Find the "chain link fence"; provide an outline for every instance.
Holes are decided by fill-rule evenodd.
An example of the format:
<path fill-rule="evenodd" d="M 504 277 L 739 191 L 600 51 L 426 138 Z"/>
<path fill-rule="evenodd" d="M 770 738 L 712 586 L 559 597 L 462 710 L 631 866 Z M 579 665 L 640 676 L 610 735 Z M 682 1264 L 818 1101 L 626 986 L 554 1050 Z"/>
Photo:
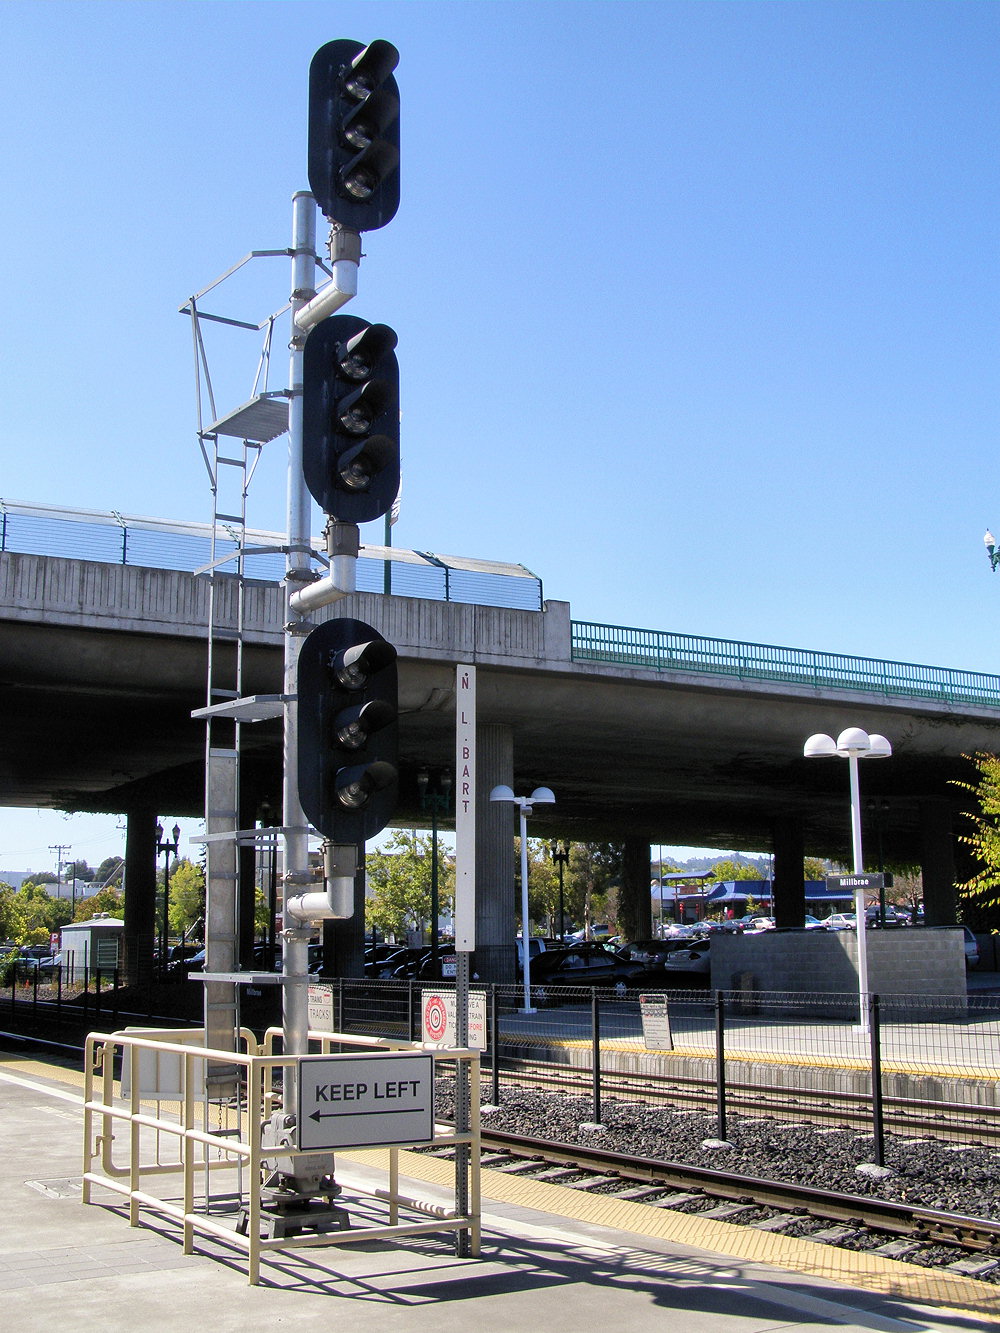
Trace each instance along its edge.
<path fill-rule="evenodd" d="M 645 994 L 547 986 L 538 1007 L 526 1008 L 522 986 L 472 983 L 482 1040 L 484 1097 L 501 1105 L 505 1087 L 524 1086 L 590 1099 L 593 1121 L 600 1123 L 602 1103 L 610 1097 L 716 1116 L 719 1137 L 725 1139 L 728 1115 L 808 1121 L 873 1132 L 880 1157 L 886 1133 L 1000 1145 L 1000 996 L 972 994 L 968 997 L 868 996 L 862 1009 L 857 994 L 803 996 L 763 992 L 675 990 Z M 323 983 L 330 991 L 334 1032 L 420 1040 L 427 995 L 454 992 L 454 982 L 337 979 Z M 86 972 L 65 983 L 58 968 L 52 977 L 19 976 L 10 982 L 5 1006 L 10 1020 L 47 1013 L 112 1026 L 120 1017 L 118 972 Z"/>

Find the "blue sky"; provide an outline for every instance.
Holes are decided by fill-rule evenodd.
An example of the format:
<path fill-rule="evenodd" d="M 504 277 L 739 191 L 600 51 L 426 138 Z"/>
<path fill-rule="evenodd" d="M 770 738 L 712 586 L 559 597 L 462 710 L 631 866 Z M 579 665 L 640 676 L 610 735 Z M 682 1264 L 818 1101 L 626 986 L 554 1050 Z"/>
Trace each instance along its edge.
<path fill-rule="evenodd" d="M 354 313 L 398 330 L 403 417 L 403 503 L 397 545 L 525 563 L 576 618 L 995 672 L 1000 585 L 983 556 L 982 530 L 1000 522 L 995 476 L 998 380 L 1000 7 L 990 2 L 715 3 L 711 0 L 391 3 L 8 3 L 0 7 L 4 152 L 2 368 L 7 442 L 0 491 L 3 498 L 205 521 L 210 497 L 195 437 L 191 332 L 176 308 L 248 251 L 288 245 L 292 193 L 305 187 L 307 69 L 314 50 L 335 37 L 391 40 L 401 51 L 402 201 L 395 221 L 367 237 Z M 288 262 L 267 258 L 218 294 L 217 311 L 258 320 L 288 299 Z M 223 407 L 247 397 L 260 345 L 254 335 L 223 335 L 210 348 Z M 267 451 L 249 498 L 253 525 L 284 526 L 286 457 L 280 440 Z M 34 841 L 1 818 L 0 864 Z M 283 333 L 275 355 L 275 388 L 286 374 Z"/>

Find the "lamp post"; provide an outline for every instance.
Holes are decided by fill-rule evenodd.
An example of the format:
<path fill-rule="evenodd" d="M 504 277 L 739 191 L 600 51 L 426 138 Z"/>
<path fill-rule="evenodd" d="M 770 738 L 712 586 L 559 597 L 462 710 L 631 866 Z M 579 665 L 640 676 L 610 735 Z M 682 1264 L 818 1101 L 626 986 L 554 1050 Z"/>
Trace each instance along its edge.
<path fill-rule="evenodd" d="M 524 1003 L 520 1013 L 531 1014 L 537 1011 L 531 1006 L 530 977 L 530 954 L 528 894 L 527 818 L 533 813 L 534 804 L 555 803 L 555 796 L 548 787 L 538 787 L 527 797 L 517 797 L 509 786 L 499 784 L 490 791 L 490 802 L 510 802 L 518 807 L 520 820 L 522 951 L 523 994 Z"/>
<path fill-rule="evenodd" d="M 996 572 L 997 568 L 1000 563 L 1000 552 L 996 547 L 996 540 L 990 530 L 987 530 L 983 538 L 988 558 L 990 562 L 993 572 Z"/>
<path fill-rule="evenodd" d="M 558 865 L 559 881 L 559 937 L 561 943 L 565 941 L 564 896 L 564 870 L 570 859 L 570 844 L 563 842 L 552 842 L 549 848 L 550 856 L 553 862 Z"/>
<path fill-rule="evenodd" d="M 169 864 L 171 852 L 177 858 L 179 841 L 181 830 L 176 823 L 172 830 L 173 842 L 163 840 L 164 829 L 158 821 L 155 829 L 157 841 L 156 852 L 164 856 L 163 901 L 160 942 L 160 972 L 165 972 L 167 961 L 168 920 L 169 898 Z"/>
<path fill-rule="evenodd" d="M 438 791 L 430 791 L 430 774 L 425 768 L 417 773 L 421 810 L 431 814 L 432 847 L 431 852 L 431 951 L 432 975 L 438 977 L 439 933 L 439 874 L 438 851 L 438 814 L 448 812 L 452 785 L 451 773 L 444 772 L 439 775 L 437 781 Z"/>
<path fill-rule="evenodd" d="M 864 875 L 861 833 L 861 815 L 858 772 L 858 760 L 890 757 L 892 753 L 891 743 L 882 734 L 869 734 L 859 728 L 848 728 L 840 733 L 836 740 L 825 734 L 814 734 L 805 741 L 803 752 L 805 758 L 839 757 L 848 759 L 850 780 L 853 868 L 856 875 Z M 863 887 L 855 890 L 855 902 L 860 1008 L 860 1026 L 863 1031 L 868 1031 L 868 1018 L 866 998 L 868 991 L 868 972 L 865 893 Z"/>

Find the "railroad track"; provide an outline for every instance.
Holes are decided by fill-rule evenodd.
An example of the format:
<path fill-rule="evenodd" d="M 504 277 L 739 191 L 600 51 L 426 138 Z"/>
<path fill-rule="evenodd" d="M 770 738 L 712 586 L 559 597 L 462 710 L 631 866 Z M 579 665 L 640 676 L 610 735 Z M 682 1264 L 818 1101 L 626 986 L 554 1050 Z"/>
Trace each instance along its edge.
<path fill-rule="evenodd" d="M 885 1256 L 927 1266 L 939 1267 L 1000 1285 L 1000 1221 L 965 1215 L 781 1181 L 746 1176 L 677 1162 L 632 1156 L 577 1144 L 561 1144 L 534 1137 L 488 1129 L 481 1135 L 482 1165 L 491 1169 L 529 1174 L 548 1182 L 621 1198 L 652 1207 L 675 1210 Z M 0 1040 L 48 1048 L 65 1057 L 82 1052 L 73 1045 L 0 1031 Z M 441 1156 L 452 1156 L 453 1149 L 420 1149 Z"/>
<path fill-rule="evenodd" d="M 483 1167 L 523 1174 L 589 1192 L 598 1192 L 659 1208 L 668 1208 L 872 1253 L 1000 1283 L 1000 1222 L 768 1179 L 759 1179 L 681 1163 L 630 1156 L 577 1145 L 551 1143 L 537 1138 L 488 1130 L 482 1137 Z"/>
<path fill-rule="evenodd" d="M 871 1098 L 867 1094 L 783 1088 L 760 1083 L 726 1082 L 726 1105 L 732 1111 L 822 1124 L 847 1125 L 864 1129 L 872 1124 Z M 1000 1141 L 1000 1107 L 901 1097 L 884 1096 L 883 1106 L 887 1128 L 901 1135 L 943 1137 L 960 1142 Z M 624 1100 L 635 1100 L 652 1106 L 667 1105 L 713 1113 L 717 1104 L 716 1083 L 711 1079 L 674 1075 L 663 1076 L 644 1072 L 641 1077 L 615 1072 L 602 1075 L 602 1094 Z M 503 1082 L 571 1095 L 589 1096 L 593 1087 L 591 1070 L 556 1069 L 543 1061 L 502 1060 Z"/>

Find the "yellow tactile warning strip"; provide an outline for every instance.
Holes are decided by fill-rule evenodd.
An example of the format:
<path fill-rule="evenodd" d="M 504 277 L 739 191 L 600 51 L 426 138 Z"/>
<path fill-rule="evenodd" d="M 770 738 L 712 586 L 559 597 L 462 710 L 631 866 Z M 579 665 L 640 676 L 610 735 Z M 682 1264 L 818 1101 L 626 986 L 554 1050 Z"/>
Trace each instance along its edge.
<path fill-rule="evenodd" d="M 723 1222 L 659 1209 L 605 1195 L 595 1195 L 486 1168 L 482 1172 L 482 1197 L 595 1225 L 688 1246 L 906 1300 L 959 1313 L 973 1312 L 986 1323 L 1000 1325 L 1000 1287 L 870 1254 L 864 1254 Z M 9 1053 L 0 1058 L 0 1067 L 20 1077 L 40 1079 L 82 1090 L 84 1070 Z M 451 1189 L 455 1180 L 452 1162 L 425 1154 L 400 1151 L 400 1174 Z M 349 1160 L 387 1170 L 389 1154 L 385 1148 L 341 1152 Z"/>
<path fill-rule="evenodd" d="M 66 1084 L 82 1090 L 85 1082 L 82 1060 L 79 1068 L 60 1063 L 50 1062 L 16 1054 L 9 1053 L 0 1057 L 0 1068 L 5 1068 L 24 1077 L 31 1077 Z"/>
<path fill-rule="evenodd" d="M 727 1049 L 725 1054 L 726 1064 L 745 1063 L 829 1069 L 867 1071 L 871 1064 L 862 1058 L 823 1056 L 799 1052 Z M 1000 1072 L 994 1067 L 905 1061 L 882 1056 L 882 1072 L 905 1073 L 911 1072 L 920 1076 L 980 1080 L 995 1083 L 1000 1082 Z M 602 1051 L 619 1051 L 654 1058 L 664 1064 L 664 1072 L 668 1072 L 671 1060 L 692 1059 L 715 1060 L 715 1048 L 677 1046 L 671 1051 L 650 1051 L 628 1038 L 601 1038 Z M 531 1033 L 505 1038 L 505 1045 L 566 1049 L 589 1050 L 592 1044 L 588 1038 L 556 1038 Z"/>
<path fill-rule="evenodd" d="M 973 1311 L 986 1322 L 1000 1324 L 1000 1288 L 982 1282 L 873 1255 L 838 1249 L 824 1244 L 661 1209 L 486 1169 L 482 1173 L 482 1195 L 487 1198 L 584 1222 L 738 1258 L 925 1305 L 967 1313 Z M 450 1188 L 455 1172 L 451 1162 L 423 1154 L 400 1152 L 399 1173 Z M 375 1149 L 340 1154 L 356 1162 L 388 1169 L 388 1151 Z"/>

